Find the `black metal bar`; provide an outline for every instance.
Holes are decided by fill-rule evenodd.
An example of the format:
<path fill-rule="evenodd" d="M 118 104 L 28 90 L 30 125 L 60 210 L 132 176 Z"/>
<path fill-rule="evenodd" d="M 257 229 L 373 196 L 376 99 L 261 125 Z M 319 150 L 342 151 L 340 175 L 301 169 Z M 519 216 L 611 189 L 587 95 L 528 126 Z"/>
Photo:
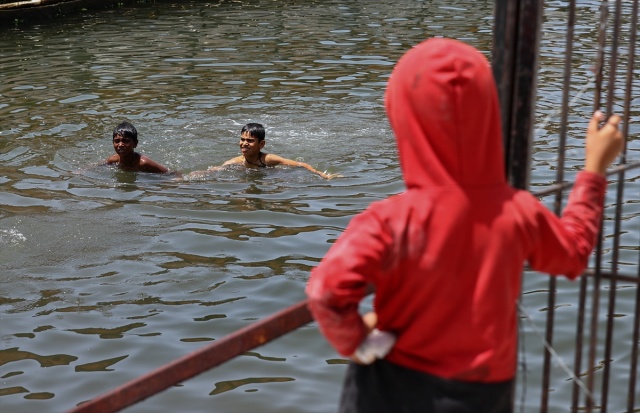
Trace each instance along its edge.
<path fill-rule="evenodd" d="M 523 189 L 528 188 L 530 168 L 530 150 L 533 130 L 539 44 L 542 16 L 542 0 L 495 0 L 495 17 L 492 55 L 492 67 L 499 94 L 502 117 L 502 125 L 505 169 L 508 181 L 512 186 Z M 549 305 L 549 310 L 553 311 L 553 305 Z"/>
<path fill-rule="evenodd" d="M 611 273 L 604 272 L 600 272 L 599 276 L 604 279 L 610 279 L 615 277 L 618 281 L 631 283 L 634 284 L 640 284 L 640 280 L 637 275 L 627 275 L 616 273 L 615 275 Z M 595 271 L 590 268 L 583 273 L 583 277 L 595 277 Z"/>
<path fill-rule="evenodd" d="M 615 97 L 615 87 L 617 71 L 617 66 L 618 48 L 620 32 L 622 3 L 619 1 L 615 1 L 615 6 L 613 30 L 611 37 L 611 51 L 608 63 L 609 72 L 606 107 L 606 111 L 607 117 L 613 113 L 613 104 Z"/>
<path fill-rule="evenodd" d="M 608 0 L 602 0 L 600 8 L 600 20 L 598 34 L 598 45 L 596 61 L 595 76 L 595 87 L 593 107 L 594 111 L 600 109 L 601 96 L 603 73 L 606 36 L 606 31 L 608 15 Z"/>
<path fill-rule="evenodd" d="M 625 139 L 625 144 L 621 156 L 621 164 L 625 164 L 627 161 L 626 157 L 627 149 L 627 139 L 629 132 L 629 124 L 631 107 L 631 103 L 633 80 L 633 70 L 635 62 L 635 51 L 637 38 L 639 6 L 639 0 L 634 0 L 632 8 L 632 17 L 630 31 L 629 54 L 626 74 L 625 79 L 626 83 L 625 92 L 625 104 L 623 114 L 623 123 L 622 132 Z"/>
<path fill-rule="evenodd" d="M 567 22 L 567 31 L 565 43 L 565 60 L 563 84 L 559 142 L 557 151 L 558 159 L 558 164 L 556 170 L 556 183 L 560 183 L 564 181 L 564 173 L 566 142 L 569 106 L 569 93 L 571 89 L 571 80 L 573 49 L 573 41 L 575 22 L 575 1 L 571 0 L 569 4 Z M 555 314 L 555 309 L 556 287 L 557 282 L 555 277 L 550 277 L 549 282 L 548 294 L 547 329 L 545 333 L 547 342 L 551 344 L 553 339 L 553 329 Z M 548 396 L 550 384 L 550 368 L 552 355 L 549 351 L 545 351 L 543 362 L 543 383 L 542 387 L 543 395 L 543 401 L 546 409 L 548 402 Z M 575 356 L 575 366 L 579 367 L 581 363 L 582 351 L 582 331 L 578 330 L 575 341 L 581 344 L 576 347 L 581 351 L 576 351 Z M 561 215 L 563 194 L 560 191 L 555 193 L 554 206 L 554 211 L 557 215 Z M 574 391 L 577 391 L 577 383 L 574 381 Z M 578 325 L 583 324 L 579 320 Z"/>
<path fill-rule="evenodd" d="M 549 279 L 549 284 L 547 298 L 547 313 L 545 329 L 545 340 L 549 346 L 553 347 L 553 333 L 555 310 L 556 289 L 557 281 L 556 277 L 551 276 Z M 550 387 L 551 353 L 546 347 L 544 353 L 541 399 L 540 412 L 547 412 L 548 408 Z"/>
<path fill-rule="evenodd" d="M 510 142 L 509 155 L 510 163 L 508 172 L 509 182 L 516 188 L 526 189 L 529 185 L 531 144 L 534 127 L 534 117 L 536 94 L 539 48 L 539 42 L 542 18 L 542 0 L 520 0 L 518 23 L 516 58 L 515 66 L 517 71 L 513 86 L 513 96 L 510 126 Z"/>
<path fill-rule="evenodd" d="M 624 187 L 624 176 L 620 173 L 618 180 L 616 199 L 613 239 L 613 246 L 611 264 L 611 270 L 614 276 L 609 281 L 609 294 L 605 335 L 604 359 L 604 366 L 602 374 L 601 401 L 601 413 L 607 413 L 611 367 L 610 363 L 613 341 L 613 335 L 615 316 L 615 310 L 617 290 L 617 278 L 616 278 L 619 255 L 621 215 Z M 615 86 L 617 70 L 618 45 L 619 41 L 621 21 L 622 3 L 617 0 L 615 8 L 611 52 L 611 56 L 609 60 L 609 72 L 607 106 L 607 114 L 611 115 L 613 111 L 613 104 L 615 92 Z"/>
<path fill-rule="evenodd" d="M 515 187 L 524 189 L 528 187 L 530 168 L 530 143 L 533 130 L 539 42 L 542 11 L 542 0 L 496 0 L 492 65 L 500 99 L 505 161 L 508 181 Z"/>
<path fill-rule="evenodd" d="M 602 251 L 602 230 L 603 226 L 601 222 L 598 234 L 598 240 L 596 248 L 594 281 L 593 284 L 591 314 L 591 322 L 589 327 L 588 354 L 587 368 L 589 372 L 586 385 L 589 393 L 585 394 L 585 409 L 586 413 L 592 413 L 595 401 L 593 395 L 595 375 L 595 370 L 594 370 L 597 347 L 598 325 L 598 321 L 600 298 Z"/>
<path fill-rule="evenodd" d="M 580 375 L 582 360 L 584 337 L 584 330 L 587 292 L 588 282 L 588 278 L 583 275 L 580 280 L 578 310 L 578 315 L 576 325 L 576 347 L 574 357 L 574 366 L 573 370 L 574 376 L 572 389 L 571 412 L 577 412 L 579 408 L 578 406 L 579 400 L 579 388 L 578 379 Z"/>
<path fill-rule="evenodd" d="M 629 384 L 627 408 L 627 412 L 632 412 L 635 407 L 635 400 L 637 388 L 636 384 L 638 372 L 638 344 L 640 341 L 640 286 L 636 290 L 635 310 L 634 317 L 634 324 L 632 338 L 632 342 L 636 345 L 632 345 L 631 356 Z M 638 256 L 638 267 L 637 282 L 640 283 L 640 253 Z M 638 246 L 640 250 L 640 238 Z"/>
<path fill-rule="evenodd" d="M 617 281 L 628 282 L 632 284 L 640 284 L 640 280 L 637 275 L 632 275 L 616 273 L 615 277 L 619 280 Z M 593 277 L 597 274 L 594 269 L 586 269 L 579 278 L 584 278 Z M 611 279 L 614 275 L 611 273 L 601 271 L 599 276 L 604 279 Z M 528 267 L 525 267 L 524 271 L 535 271 Z"/>
<path fill-rule="evenodd" d="M 510 114 L 512 106 L 513 94 L 513 80 L 515 76 L 515 61 L 517 16 L 519 2 L 510 0 L 495 0 L 494 22 L 492 53 L 492 67 L 500 102 L 503 139 L 505 170 L 508 174 L 509 167 L 510 139 Z"/>
<path fill-rule="evenodd" d="M 623 115 L 623 127 L 622 131 L 625 138 L 625 146 L 623 149 L 621 157 L 621 163 L 626 163 L 626 152 L 627 148 L 626 141 L 629 131 L 629 126 L 631 102 L 633 79 L 633 71 L 635 60 L 636 35 L 638 28 L 639 0 L 634 0 L 632 7 L 632 15 L 630 31 L 629 56 L 626 74 L 625 103 Z M 636 387 L 638 371 L 638 344 L 640 341 L 640 286 L 636 290 L 635 315 L 632 342 L 637 344 L 632 346 L 629 381 L 627 407 L 627 411 L 631 412 L 635 407 Z M 640 254 L 638 254 L 638 273 L 636 279 L 636 283 L 640 282 Z M 620 171 L 620 175 L 619 181 L 623 182 L 624 177 L 624 173 Z M 640 251 L 640 238 L 638 244 Z"/>
<path fill-rule="evenodd" d="M 531 191 L 532 195 L 539 197 L 544 197 L 557 192 L 557 191 L 561 191 L 566 190 L 574 186 L 574 182 L 562 182 L 564 183 L 555 184 L 545 189 L 537 191 Z M 606 176 L 611 176 L 630 170 L 637 168 L 640 168 L 640 160 L 639 162 L 629 163 L 621 165 L 617 167 L 613 168 L 607 172 Z"/>
<path fill-rule="evenodd" d="M 556 170 L 556 183 L 560 183 L 564 181 L 565 154 L 568 123 L 569 107 L 569 93 L 571 89 L 571 80 L 573 53 L 573 41 L 575 22 L 575 0 L 571 0 L 569 4 L 567 22 L 567 32 L 565 46 L 566 51 L 564 59 L 565 63 L 564 69 L 561 112 L 559 142 L 557 151 L 558 157 L 558 162 Z M 557 191 L 554 203 L 554 211 L 558 216 L 562 209 L 562 193 Z"/>

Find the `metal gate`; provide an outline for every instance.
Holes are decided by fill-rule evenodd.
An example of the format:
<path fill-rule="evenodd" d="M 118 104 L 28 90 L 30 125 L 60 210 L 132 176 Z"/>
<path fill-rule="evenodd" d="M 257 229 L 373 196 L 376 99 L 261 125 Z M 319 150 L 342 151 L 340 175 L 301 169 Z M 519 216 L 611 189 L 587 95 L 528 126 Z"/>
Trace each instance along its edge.
<path fill-rule="evenodd" d="M 638 216 L 637 206 L 640 199 L 639 159 L 630 160 L 629 143 L 640 138 L 629 134 L 629 125 L 633 118 L 638 119 L 640 108 L 632 106 L 634 99 L 637 106 L 640 84 L 635 56 L 639 0 L 619 1 L 601 1 L 597 10 L 598 16 L 596 62 L 594 71 L 592 110 L 601 109 L 609 116 L 616 109 L 623 119 L 622 131 L 627 141 L 618 166 L 608 174 L 608 191 L 616 201 L 605 206 L 604 222 L 591 265 L 579 282 L 579 301 L 572 315 L 575 319 L 575 331 L 556 331 L 558 284 L 557 277 L 549 277 L 544 325 L 540 330 L 539 338 L 544 348 L 543 363 L 534 366 L 521 359 L 519 386 L 520 401 L 514 403 L 524 411 L 527 394 L 535 393 L 541 398 L 535 402 L 541 412 L 549 412 L 549 400 L 555 390 L 554 385 L 558 381 L 557 372 L 552 372 L 552 362 L 560 366 L 564 373 L 560 380 L 571 381 L 571 411 L 607 411 L 614 397 L 617 406 L 625 405 L 626 412 L 639 411 L 638 356 L 640 313 L 640 231 L 629 224 Z M 493 67 L 501 98 L 506 164 L 511 184 L 520 188 L 528 189 L 534 124 L 536 87 L 540 52 L 539 48 L 544 9 L 542 0 L 496 0 L 493 57 Z M 542 198 L 553 197 L 553 208 L 558 214 L 570 183 L 565 183 L 565 156 L 573 71 L 574 29 L 579 22 L 575 0 L 552 3 L 562 7 L 566 17 L 562 102 L 558 119 L 559 138 L 557 144 L 556 184 L 544 190 L 531 192 Z M 569 360 L 556 353 L 554 340 L 559 337 L 572 341 L 573 357 Z M 619 291 L 634 298 L 634 308 L 624 314 L 619 314 Z M 631 258 L 631 273 L 620 272 L 620 253 L 624 250 L 627 263 Z M 521 305 L 521 325 L 531 321 L 527 308 Z M 617 376 L 628 377 L 624 382 L 611 380 L 613 368 L 620 369 Z M 629 203 L 625 199 L 635 200 L 636 211 L 623 210 Z M 533 374 L 540 382 L 525 379 L 532 369 L 541 369 Z M 613 363 L 613 348 L 624 357 Z M 620 328 L 620 319 L 633 320 Z M 521 347 L 527 344 L 521 334 Z M 626 394 L 626 400 L 620 400 L 621 394 Z"/>

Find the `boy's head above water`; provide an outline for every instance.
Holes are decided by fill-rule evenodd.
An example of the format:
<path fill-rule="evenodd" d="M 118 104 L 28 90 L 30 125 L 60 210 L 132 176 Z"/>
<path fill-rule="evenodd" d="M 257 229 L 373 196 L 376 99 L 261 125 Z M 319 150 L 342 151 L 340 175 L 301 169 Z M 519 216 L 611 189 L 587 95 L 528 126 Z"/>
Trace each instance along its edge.
<path fill-rule="evenodd" d="M 127 138 L 133 141 L 137 146 L 138 140 L 138 134 L 136 129 L 133 124 L 125 121 L 116 126 L 113 132 L 113 139 L 118 137 L 123 138 Z"/>
<path fill-rule="evenodd" d="M 245 133 L 258 140 L 258 142 L 262 142 L 265 138 L 266 133 L 263 125 L 259 123 L 248 123 L 242 127 L 241 131 L 241 135 L 245 135 Z"/>

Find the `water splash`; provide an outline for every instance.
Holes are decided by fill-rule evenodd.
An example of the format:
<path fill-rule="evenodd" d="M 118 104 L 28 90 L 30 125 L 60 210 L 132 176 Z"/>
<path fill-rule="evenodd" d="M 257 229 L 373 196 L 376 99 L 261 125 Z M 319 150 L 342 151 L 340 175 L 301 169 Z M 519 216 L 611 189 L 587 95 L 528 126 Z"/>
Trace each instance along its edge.
<path fill-rule="evenodd" d="M 24 235 L 14 228 L 12 229 L 0 229 L 0 245 L 20 245 L 28 239 Z"/>

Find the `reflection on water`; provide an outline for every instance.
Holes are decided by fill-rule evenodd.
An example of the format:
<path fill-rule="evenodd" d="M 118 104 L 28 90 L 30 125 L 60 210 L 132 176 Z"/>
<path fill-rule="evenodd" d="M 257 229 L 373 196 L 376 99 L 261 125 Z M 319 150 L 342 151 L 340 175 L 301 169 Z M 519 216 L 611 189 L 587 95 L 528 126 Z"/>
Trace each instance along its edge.
<path fill-rule="evenodd" d="M 293 378 L 285 377 L 262 377 L 258 378 L 248 378 L 240 380 L 236 380 L 221 382 L 216 383 L 213 391 L 208 394 L 212 396 L 215 395 L 236 389 L 241 386 L 244 386 L 252 384 L 267 383 L 280 383 L 284 382 L 293 381 Z M 246 392 L 253 392 L 258 391 L 257 389 L 247 389 Z"/>
<path fill-rule="evenodd" d="M 396 59 L 412 45 L 431 35 L 448 36 L 465 40 L 487 53 L 490 49 L 493 1 L 308 1 L 274 2 L 248 1 L 164 2 L 73 17 L 40 26 L 3 30 L 0 42 L 0 297 L 2 316 L 0 359 L 0 404 L 5 412 L 41 411 L 60 412 L 203 346 L 302 299 L 308 273 L 355 214 L 373 202 L 404 189 L 394 143 L 382 106 L 386 81 Z M 127 411 L 324 412 L 335 410 L 344 364 L 310 325 L 128 409 Z M 236 155 L 239 130 L 247 122 L 262 122 L 267 128 L 266 150 L 345 177 L 328 181 L 302 170 L 287 168 L 260 170 L 229 168 L 186 182 L 168 176 L 128 172 L 97 165 L 112 153 L 111 131 L 122 119 L 134 122 L 139 132 L 139 151 L 168 167 L 186 173 L 219 164 Z M 543 67 L 532 181 L 539 186 L 553 181 L 563 43 L 562 10 L 549 6 L 541 60 Z M 619 272 L 637 273 L 639 212 L 632 188 L 625 201 L 625 225 Z M 578 97 L 570 127 L 569 173 L 579 169 L 581 141 L 591 95 L 589 90 Z M 584 68 L 576 80 L 576 95 L 589 76 L 596 24 L 584 23 L 576 64 Z M 545 306 L 546 277 L 532 276 L 527 278 L 528 302 L 533 313 Z M 635 289 L 620 286 L 620 315 L 631 314 Z M 561 283 L 560 307 L 573 311 L 575 284 Z M 565 376 L 561 373 L 550 406 L 567 407 Z M 594 18 L 598 1 L 581 2 L 581 15 Z M 527 363 L 536 364 L 542 354 L 535 344 L 527 345 Z M 559 339 L 558 350 L 571 360 L 572 345 Z M 523 404 L 535 406 L 540 398 L 530 390 Z M 638 139 L 629 142 L 629 154 L 638 159 Z M 637 104 L 630 136 L 638 136 Z M 573 319 L 563 320 L 562 311 L 557 320 L 573 329 Z M 627 178 L 635 184 L 639 173 Z"/>

